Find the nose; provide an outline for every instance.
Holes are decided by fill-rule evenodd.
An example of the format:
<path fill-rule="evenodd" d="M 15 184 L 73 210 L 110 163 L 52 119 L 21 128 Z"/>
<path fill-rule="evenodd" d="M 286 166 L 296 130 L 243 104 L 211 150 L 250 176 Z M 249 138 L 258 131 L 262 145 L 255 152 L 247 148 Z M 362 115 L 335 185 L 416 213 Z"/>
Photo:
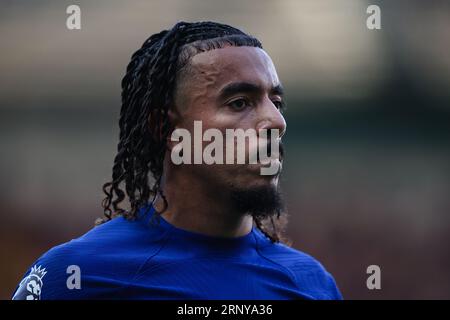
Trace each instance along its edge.
<path fill-rule="evenodd" d="M 285 134 L 286 130 L 286 122 L 281 112 L 269 98 L 266 98 L 264 102 L 259 109 L 260 109 L 259 120 L 256 126 L 257 133 L 261 129 L 268 129 L 266 130 L 275 129 L 279 129 L 279 139 Z"/>

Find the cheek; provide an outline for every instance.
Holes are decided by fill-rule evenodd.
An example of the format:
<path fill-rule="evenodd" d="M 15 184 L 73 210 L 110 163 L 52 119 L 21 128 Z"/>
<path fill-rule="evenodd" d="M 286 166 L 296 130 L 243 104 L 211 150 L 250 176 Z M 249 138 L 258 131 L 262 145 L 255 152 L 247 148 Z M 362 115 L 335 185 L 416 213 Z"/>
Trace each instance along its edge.
<path fill-rule="evenodd" d="M 227 128 L 232 128 L 235 124 L 235 119 L 224 113 L 218 108 L 214 106 L 204 104 L 203 106 L 191 114 L 185 120 L 186 125 L 193 129 L 194 125 L 194 121 L 201 121 L 203 131 L 213 128 L 223 131 Z"/>
<path fill-rule="evenodd" d="M 235 129 L 239 128 L 245 130 L 251 128 L 255 128 L 256 121 L 256 117 L 250 112 L 234 112 L 226 107 L 222 107 L 220 108 L 216 108 L 215 112 L 208 113 L 208 118 L 204 120 L 204 128 L 215 128 L 221 130 L 224 134 L 226 129 Z"/>
<path fill-rule="evenodd" d="M 211 128 L 219 129 L 225 133 L 225 129 L 233 129 L 240 128 L 245 130 L 251 128 L 256 128 L 257 118 L 258 115 L 252 110 L 236 112 L 226 106 L 218 105 L 214 98 L 202 96 L 195 99 L 189 103 L 189 106 L 181 118 L 180 126 L 189 130 L 194 128 L 194 121 L 201 121 L 204 130 Z"/>

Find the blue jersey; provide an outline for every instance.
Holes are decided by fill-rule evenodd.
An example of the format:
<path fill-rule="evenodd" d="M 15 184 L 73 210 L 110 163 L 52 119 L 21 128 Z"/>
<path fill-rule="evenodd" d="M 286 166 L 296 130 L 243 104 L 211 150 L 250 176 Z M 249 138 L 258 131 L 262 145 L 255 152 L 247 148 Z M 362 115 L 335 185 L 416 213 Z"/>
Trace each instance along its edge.
<path fill-rule="evenodd" d="M 137 220 L 129 221 L 121 216 L 94 228 L 79 238 L 53 248 L 37 260 L 25 275 L 15 292 L 13 299 L 209 299 L 341 299 L 342 297 L 332 277 L 319 262 L 310 256 L 280 243 L 273 243 L 262 234 L 255 226 L 248 235 L 236 238 L 225 238 L 213 237 L 187 231 L 175 227 L 154 213 L 154 209 L 150 206 L 140 210 Z"/>

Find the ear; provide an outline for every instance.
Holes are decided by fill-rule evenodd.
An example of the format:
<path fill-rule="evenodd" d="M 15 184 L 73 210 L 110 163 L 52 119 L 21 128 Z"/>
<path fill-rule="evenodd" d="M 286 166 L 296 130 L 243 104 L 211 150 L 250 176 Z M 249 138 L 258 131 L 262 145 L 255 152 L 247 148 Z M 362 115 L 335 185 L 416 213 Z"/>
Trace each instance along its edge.
<path fill-rule="evenodd" d="M 168 110 L 168 118 L 170 122 L 174 128 L 177 127 L 177 126 L 180 121 L 181 117 L 179 112 L 176 106 L 170 106 Z"/>
<path fill-rule="evenodd" d="M 168 110 L 168 113 L 167 115 L 173 131 L 176 127 L 177 129 L 181 119 L 181 116 L 176 106 L 170 106 Z M 172 150 L 173 146 L 175 145 L 173 141 L 171 140 L 172 132 L 170 132 L 170 133 L 166 138 L 166 142 L 167 148 L 168 150 Z"/>
<path fill-rule="evenodd" d="M 163 138 L 161 122 L 157 121 L 158 110 L 152 110 L 149 115 L 147 119 L 147 123 L 150 129 L 150 133 L 153 139 L 156 140 L 160 140 Z M 175 118 L 173 117 L 168 114 L 168 120 L 172 125 L 173 121 L 171 118 Z"/>

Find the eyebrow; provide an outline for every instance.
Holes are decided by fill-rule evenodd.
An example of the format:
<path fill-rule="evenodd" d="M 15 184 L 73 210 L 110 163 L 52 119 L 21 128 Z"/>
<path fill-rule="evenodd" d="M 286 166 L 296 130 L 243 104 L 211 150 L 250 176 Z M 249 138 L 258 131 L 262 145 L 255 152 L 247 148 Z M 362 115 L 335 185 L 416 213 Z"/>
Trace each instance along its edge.
<path fill-rule="evenodd" d="M 235 82 L 225 86 L 220 92 L 219 95 L 220 98 L 224 98 L 237 93 L 254 93 L 252 94 L 264 92 L 264 90 L 261 86 L 257 85 L 247 82 Z M 282 85 L 279 84 L 271 88 L 270 93 L 275 95 L 284 96 L 284 91 Z"/>

